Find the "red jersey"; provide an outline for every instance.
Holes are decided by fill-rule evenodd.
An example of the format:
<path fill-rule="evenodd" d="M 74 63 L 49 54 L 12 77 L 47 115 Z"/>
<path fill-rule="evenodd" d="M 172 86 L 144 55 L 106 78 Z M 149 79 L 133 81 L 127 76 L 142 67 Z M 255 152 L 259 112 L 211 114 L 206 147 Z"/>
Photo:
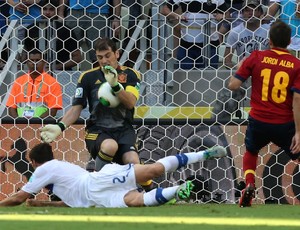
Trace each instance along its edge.
<path fill-rule="evenodd" d="M 257 120 L 268 123 L 277 124 L 281 124 L 293 121 L 293 108 L 292 104 L 293 100 L 293 92 L 300 93 L 300 60 L 295 57 L 285 50 L 276 48 L 276 49 L 261 51 L 253 51 L 249 57 L 244 61 L 238 71 L 236 72 L 235 77 L 243 81 L 244 81 L 251 76 L 252 88 L 250 106 L 251 104 L 250 116 Z"/>

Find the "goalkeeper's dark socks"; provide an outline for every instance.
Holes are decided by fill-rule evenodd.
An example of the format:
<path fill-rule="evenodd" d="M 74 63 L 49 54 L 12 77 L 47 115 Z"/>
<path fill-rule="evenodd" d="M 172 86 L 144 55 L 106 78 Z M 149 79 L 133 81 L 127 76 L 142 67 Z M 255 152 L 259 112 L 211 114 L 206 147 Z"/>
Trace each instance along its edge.
<path fill-rule="evenodd" d="M 114 158 L 100 151 L 98 154 L 98 155 L 95 160 L 95 171 L 99 171 L 105 166 L 103 165 L 110 164 L 112 161 L 113 159 Z"/>

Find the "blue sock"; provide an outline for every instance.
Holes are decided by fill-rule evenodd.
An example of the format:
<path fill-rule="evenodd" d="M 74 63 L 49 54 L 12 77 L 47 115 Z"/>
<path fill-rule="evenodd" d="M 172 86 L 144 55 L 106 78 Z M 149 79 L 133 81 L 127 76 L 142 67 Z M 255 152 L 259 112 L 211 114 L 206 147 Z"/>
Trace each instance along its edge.
<path fill-rule="evenodd" d="M 176 192 L 179 186 L 175 186 L 171 187 L 165 188 L 160 188 L 154 189 L 146 193 L 144 193 L 144 202 L 145 206 L 153 206 L 162 205 L 166 203 L 175 197 Z"/>
<path fill-rule="evenodd" d="M 177 169 L 181 169 L 179 168 L 186 166 L 188 161 L 188 157 L 184 154 L 176 154 L 178 155 L 174 155 L 177 157 L 179 165 L 178 163 L 178 165 Z"/>

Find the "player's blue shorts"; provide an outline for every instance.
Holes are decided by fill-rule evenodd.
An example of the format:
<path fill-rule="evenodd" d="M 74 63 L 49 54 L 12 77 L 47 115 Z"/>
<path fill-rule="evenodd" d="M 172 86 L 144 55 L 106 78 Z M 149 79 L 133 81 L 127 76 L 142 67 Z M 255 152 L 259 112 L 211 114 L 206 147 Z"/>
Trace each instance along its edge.
<path fill-rule="evenodd" d="M 290 149 L 292 139 L 295 133 L 295 126 L 294 122 L 291 122 L 283 124 L 272 124 L 259 121 L 249 116 L 245 140 L 246 149 L 253 153 L 257 153 L 264 147 L 271 142 L 275 144 L 286 152 L 292 160 L 294 160 L 300 157 L 300 153 L 296 154 L 291 154 Z"/>

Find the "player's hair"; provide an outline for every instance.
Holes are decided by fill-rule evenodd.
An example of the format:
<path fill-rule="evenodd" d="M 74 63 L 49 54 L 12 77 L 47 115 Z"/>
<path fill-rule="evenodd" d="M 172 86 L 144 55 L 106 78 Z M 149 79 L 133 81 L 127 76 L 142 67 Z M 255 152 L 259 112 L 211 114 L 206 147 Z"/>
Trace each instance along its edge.
<path fill-rule="evenodd" d="M 289 25 L 284 22 L 280 20 L 275 20 L 277 21 L 273 22 L 270 28 L 269 35 L 269 37 L 275 47 L 284 48 L 288 48 L 286 47 L 290 44 L 291 36 L 291 29 Z"/>
<path fill-rule="evenodd" d="M 32 160 L 36 161 L 36 162 L 41 164 L 51 160 L 54 159 L 52 148 L 50 144 L 46 143 L 42 143 L 35 145 L 31 150 L 29 154 L 29 158 Z"/>
<path fill-rule="evenodd" d="M 112 51 L 115 52 L 118 50 L 116 43 L 111 39 L 107 38 L 100 38 L 102 39 L 98 39 L 95 44 L 94 49 L 98 51 L 109 50 L 110 47 Z"/>

